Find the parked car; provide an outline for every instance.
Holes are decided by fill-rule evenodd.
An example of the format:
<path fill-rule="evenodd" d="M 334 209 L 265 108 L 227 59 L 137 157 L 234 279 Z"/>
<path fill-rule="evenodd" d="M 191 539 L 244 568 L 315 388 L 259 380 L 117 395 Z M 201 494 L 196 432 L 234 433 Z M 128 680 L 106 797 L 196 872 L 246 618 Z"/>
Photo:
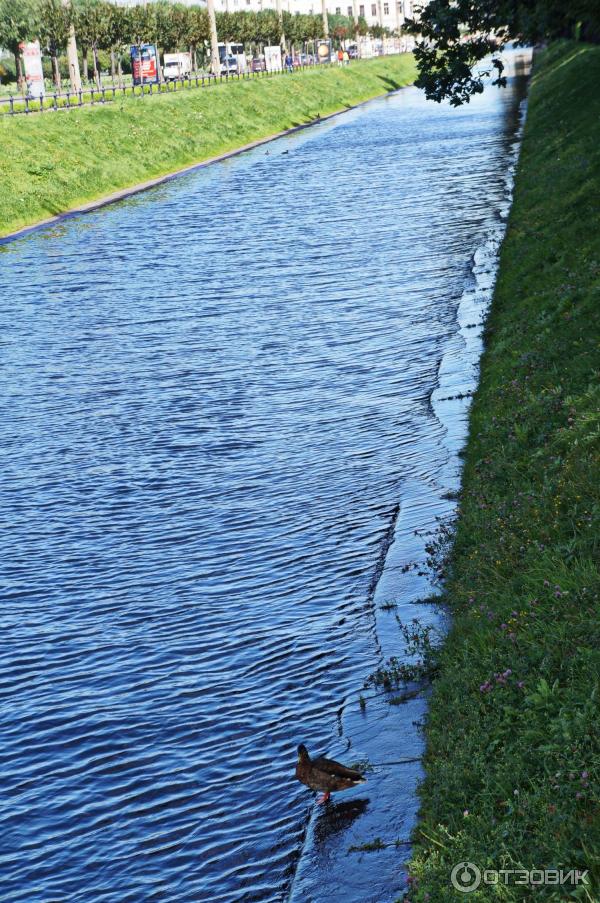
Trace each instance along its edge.
<path fill-rule="evenodd" d="M 234 56 L 230 55 L 225 57 L 221 61 L 221 75 L 230 75 L 237 74 L 238 70 L 238 64 L 237 60 Z"/>
<path fill-rule="evenodd" d="M 304 66 L 314 64 L 315 60 L 313 55 L 305 53 L 300 53 L 294 58 L 294 63 L 296 66 L 296 60 L 298 61 L 298 65 Z"/>
<path fill-rule="evenodd" d="M 250 68 L 251 72 L 257 72 L 266 71 L 266 63 L 264 58 L 259 57 L 253 58 L 250 62 Z"/>
<path fill-rule="evenodd" d="M 355 45 L 350 45 L 347 49 L 348 54 L 350 59 L 358 59 L 358 47 Z"/>

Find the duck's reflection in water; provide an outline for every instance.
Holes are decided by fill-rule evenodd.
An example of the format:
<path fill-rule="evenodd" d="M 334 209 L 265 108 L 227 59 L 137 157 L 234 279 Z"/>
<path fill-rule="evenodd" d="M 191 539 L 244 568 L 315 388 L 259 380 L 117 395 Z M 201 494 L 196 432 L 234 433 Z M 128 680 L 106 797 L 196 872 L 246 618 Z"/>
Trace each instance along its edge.
<path fill-rule="evenodd" d="M 317 818 L 314 830 L 314 841 L 316 845 L 327 842 L 335 835 L 347 830 L 355 820 L 365 813 L 369 804 L 369 798 L 362 798 L 338 803 L 329 802 L 320 807 L 320 812 Z"/>

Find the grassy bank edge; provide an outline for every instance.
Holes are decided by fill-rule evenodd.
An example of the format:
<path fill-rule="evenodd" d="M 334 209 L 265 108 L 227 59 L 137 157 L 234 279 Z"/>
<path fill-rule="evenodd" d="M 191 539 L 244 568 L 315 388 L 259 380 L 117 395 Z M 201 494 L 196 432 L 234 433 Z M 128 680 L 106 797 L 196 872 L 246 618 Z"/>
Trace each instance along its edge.
<path fill-rule="evenodd" d="M 98 209 L 155 187 L 204 167 L 233 157 L 284 136 L 314 125 L 347 112 L 346 108 L 312 120 L 308 123 L 290 128 L 247 143 L 236 148 L 197 162 L 192 163 L 128 187 L 123 188 L 82 203 L 77 203 L 66 210 L 41 220 L 20 227 L 4 234 L 0 233 L 0 245 L 65 218 Z M 355 109 L 362 104 L 355 104 L 349 109 Z M 368 100 L 360 103 L 368 103 Z"/>
<path fill-rule="evenodd" d="M 471 411 L 463 483 L 444 599 L 454 618 L 441 654 L 441 677 L 435 682 L 426 723 L 425 779 L 420 789 L 421 809 L 405 901 L 439 903 L 468 898 L 450 885 L 451 868 L 464 860 L 484 869 L 588 869 L 591 884 L 537 887 L 483 884 L 468 896 L 469 901 L 544 899 L 600 900 L 600 548 L 600 380 L 600 232 L 598 228 L 600 176 L 600 47 L 565 42 L 549 48 L 537 58 L 512 208 L 486 334 L 480 384 Z"/>
<path fill-rule="evenodd" d="M 24 117 L 5 117 L 0 123 L 0 140 L 4 159 L 0 173 L 0 238 L 47 221 L 121 191 L 126 193 L 136 187 L 180 173 L 200 164 L 232 154 L 244 148 L 339 113 L 413 82 L 415 71 L 413 56 L 407 54 L 354 63 L 351 67 L 307 71 L 261 80 L 242 82 L 140 100 L 128 97 L 102 108 L 90 108 Z"/>

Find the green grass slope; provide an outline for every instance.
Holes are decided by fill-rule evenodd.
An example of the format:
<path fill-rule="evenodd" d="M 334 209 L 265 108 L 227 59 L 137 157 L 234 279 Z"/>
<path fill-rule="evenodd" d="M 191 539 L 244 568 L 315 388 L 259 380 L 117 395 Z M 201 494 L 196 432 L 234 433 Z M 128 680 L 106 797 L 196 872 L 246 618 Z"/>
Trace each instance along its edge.
<path fill-rule="evenodd" d="M 54 113 L 0 118 L 0 236 L 109 193 L 176 170 L 291 127 L 363 101 L 415 80 L 413 56 L 401 55 L 353 63 L 345 68 L 320 68 L 266 78 L 248 80 L 152 98 L 126 98 L 110 104 Z"/>
<path fill-rule="evenodd" d="M 454 900 L 600 900 L 600 576 L 600 383 L 598 376 L 600 357 L 600 47 L 567 43 L 551 47 L 538 58 L 530 94 L 529 109 L 515 192 L 487 333 L 480 385 L 473 405 L 457 529 L 445 593 L 454 621 L 442 654 L 440 679 L 435 683 L 426 730 L 426 778 L 421 790 L 422 811 L 411 868 L 412 884 L 406 900 L 439 903 Z M 466 859 L 482 869 L 589 868 L 591 885 L 530 887 L 503 882 L 464 895 L 451 887 L 451 867 Z"/>

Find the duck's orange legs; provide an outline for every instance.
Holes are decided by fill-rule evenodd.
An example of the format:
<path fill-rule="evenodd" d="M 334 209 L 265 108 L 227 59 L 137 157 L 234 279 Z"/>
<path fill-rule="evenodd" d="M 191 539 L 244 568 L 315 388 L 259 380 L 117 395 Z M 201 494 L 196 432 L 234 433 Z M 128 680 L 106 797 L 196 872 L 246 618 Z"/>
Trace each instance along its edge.
<path fill-rule="evenodd" d="M 317 804 L 321 804 L 329 801 L 330 797 L 330 792 L 326 792 L 320 797 L 316 800 Z"/>

